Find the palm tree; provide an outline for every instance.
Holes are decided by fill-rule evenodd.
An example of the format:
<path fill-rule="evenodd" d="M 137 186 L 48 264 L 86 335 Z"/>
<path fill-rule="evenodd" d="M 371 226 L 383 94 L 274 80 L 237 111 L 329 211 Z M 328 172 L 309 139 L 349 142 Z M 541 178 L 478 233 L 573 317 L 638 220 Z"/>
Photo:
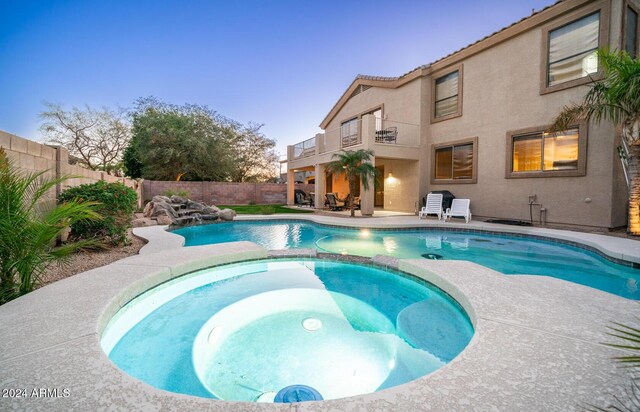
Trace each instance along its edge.
<path fill-rule="evenodd" d="M 56 245 L 57 238 L 74 222 L 100 219 L 100 215 L 93 210 L 94 202 L 69 201 L 56 206 L 54 198 L 47 201 L 48 193 L 67 178 L 49 179 L 42 175 L 46 172 L 32 173 L 21 173 L 0 147 L 0 305 L 33 290 L 48 265 L 54 262 L 61 263 L 78 249 L 97 245 L 95 241 L 88 240 L 60 245 Z"/>
<path fill-rule="evenodd" d="M 368 190 L 370 186 L 370 181 L 373 181 L 375 186 L 375 179 L 379 173 L 377 169 L 371 163 L 371 157 L 375 155 L 372 150 L 367 150 L 362 149 L 355 151 L 345 151 L 333 155 L 333 161 L 327 164 L 326 169 L 330 172 L 338 176 L 344 173 L 349 185 L 348 206 L 351 213 L 351 217 L 355 216 L 354 194 L 356 189 L 356 183 L 358 176 L 364 189 Z"/>
<path fill-rule="evenodd" d="M 640 59 L 633 59 L 625 52 L 612 52 L 599 49 L 598 54 L 604 76 L 601 80 L 594 81 L 581 103 L 565 107 L 555 120 L 549 131 L 553 132 L 568 129 L 580 120 L 592 121 L 599 123 L 604 120 L 612 122 L 615 126 L 621 129 L 622 137 L 626 141 L 628 148 L 627 161 L 629 182 L 628 233 L 635 235 L 640 235 Z"/>

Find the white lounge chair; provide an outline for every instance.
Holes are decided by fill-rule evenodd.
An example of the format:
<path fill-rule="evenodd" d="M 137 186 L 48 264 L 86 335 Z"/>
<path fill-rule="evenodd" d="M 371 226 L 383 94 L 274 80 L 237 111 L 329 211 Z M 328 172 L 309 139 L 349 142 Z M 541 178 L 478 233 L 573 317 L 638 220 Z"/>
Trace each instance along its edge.
<path fill-rule="evenodd" d="M 464 217 L 467 224 L 471 220 L 472 214 L 470 210 L 470 199 L 453 199 L 452 203 L 451 208 L 447 208 L 444 214 L 444 220 L 450 219 L 452 217 Z"/>
<path fill-rule="evenodd" d="M 443 212 L 442 206 L 443 194 L 437 194 L 429 193 L 427 196 L 426 205 L 420 210 L 419 215 L 419 219 L 426 218 L 428 214 L 435 214 L 438 216 L 438 220 L 442 220 Z"/>

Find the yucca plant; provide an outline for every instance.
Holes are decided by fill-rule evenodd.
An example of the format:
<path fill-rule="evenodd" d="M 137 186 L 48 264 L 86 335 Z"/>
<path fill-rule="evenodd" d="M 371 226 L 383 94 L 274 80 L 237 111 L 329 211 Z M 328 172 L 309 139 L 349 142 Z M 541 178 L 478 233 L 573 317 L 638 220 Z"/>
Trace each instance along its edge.
<path fill-rule="evenodd" d="M 45 172 L 27 173 L 20 171 L 0 147 L 0 305 L 34 290 L 47 266 L 53 263 L 63 263 L 74 252 L 82 248 L 93 247 L 97 245 L 95 241 L 83 241 L 58 245 L 56 240 L 73 222 L 100 219 L 100 215 L 93 210 L 95 203 L 74 201 L 69 201 L 56 206 L 54 198 L 48 203 L 46 197 L 49 192 L 69 177 L 51 179 L 44 176 Z"/>
<path fill-rule="evenodd" d="M 629 221 L 628 226 L 628 233 L 638 236 L 640 232 L 640 59 L 633 59 L 625 52 L 598 50 L 598 57 L 602 68 L 603 76 L 601 80 L 594 81 L 582 102 L 569 106 L 565 106 L 552 125 L 549 131 L 554 132 L 568 129 L 580 120 L 592 121 L 599 123 L 604 120 L 612 123 L 620 128 L 622 136 L 626 141 L 629 149 L 628 158 L 628 171 L 630 182 L 628 206 Z"/>
<path fill-rule="evenodd" d="M 327 164 L 326 169 L 330 172 L 339 175 L 344 174 L 348 183 L 349 187 L 348 206 L 351 213 L 351 217 L 355 217 L 354 195 L 358 176 L 365 190 L 369 190 L 370 181 L 373 181 L 375 186 L 375 179 L 379 172 L 370 162 L 371 158 L 375 154 L 370 150 L 361 149 L 356 151 L 346 151 L 332 155 L 334 160 Z"/>

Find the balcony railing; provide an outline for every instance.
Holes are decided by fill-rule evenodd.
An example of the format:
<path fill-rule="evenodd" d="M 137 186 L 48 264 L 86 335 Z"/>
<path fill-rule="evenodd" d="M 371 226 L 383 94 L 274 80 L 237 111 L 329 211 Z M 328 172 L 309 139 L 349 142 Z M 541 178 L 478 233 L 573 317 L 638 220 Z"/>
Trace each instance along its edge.
<path fill-rule="evenodd" d="M 382 144 L 393 144 L 409 146 L 419 146 L 419 125 L 408 123 L 388 120 L 386 119 L 376 119 L 375 143 Z"/>
<path fill-rule="evenodd" d="M 298 159 L 313 156 L 316 154 L 316 138 L 314 137 L 301 142 L 294 145 L 294 159 Z"/>

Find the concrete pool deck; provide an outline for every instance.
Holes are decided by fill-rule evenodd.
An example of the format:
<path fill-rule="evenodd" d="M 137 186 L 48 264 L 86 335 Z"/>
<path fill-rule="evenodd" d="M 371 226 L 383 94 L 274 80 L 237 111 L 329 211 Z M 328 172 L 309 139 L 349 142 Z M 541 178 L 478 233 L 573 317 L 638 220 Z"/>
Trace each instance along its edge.
<path fill-rule="evenodd" d="M 602 344 L 613 340 L 606 333 L 611 320 L 636 326 L 637 302 L 583 286 L 548 277 L 530 276 L 507 276 L 473 263 L 461 261 L 403 260 L 397 262 L 399 269 L 423 278 L 439 286 L 461 303 L 474 323 L 475 333 L 470 345 L 449 364 L 431 374 L 404 385 L 367 395 L 330 401 L 293 404 L 234 403 L 186 396 L 156 389 L 127 375 L 116 367 L 101 350 L 99 342 L 104 327 L 115 312 L 134 297 L 157 284 L 186 273 L 213 265 L 267 257 L 271 253 L 249 241 L 183 248 L 182 238 L 157 227 L 136 229 L 136 234 L 150 239 L 141 254 L 56 282 L 0 307 L 0 387 L 4 390 L 25 390 L 26 397 L 0 397 L 0 410 L 183 410 L 285 411 L 358 410 L 362 411 L 481 410 L 577 410 L 590 404 L 603 407 L 614 401 L 614 396 L 625 399 L 630 388 L 630 370 L 619 367 L 611 358 L 626 353 Z M 614 256 L 640 258 L 640 242 L 592 234 L 506 226 L 505 231 L 555 237 L 566 236 L 565 240 L 582 241 Z M 385 226 L 403 227 L 439 224 L 405 216 L 385 219 Z M 346 225 L 345 219 L 322 216 L 303 217 L 319 223 Z M 460 224 L 447 222 L 447 226 L 482 230 L 481 223 Z M 381 227 L 362 219 L 353 219 L 354 226 Z M 310 251 L 291 251 L 271 255 L 314 254 Z M 272 218 L 300 219 L 299 215 L 279 215 Z M 503 231 L 503 226 L 486 224 L 494 231 Z"/>

